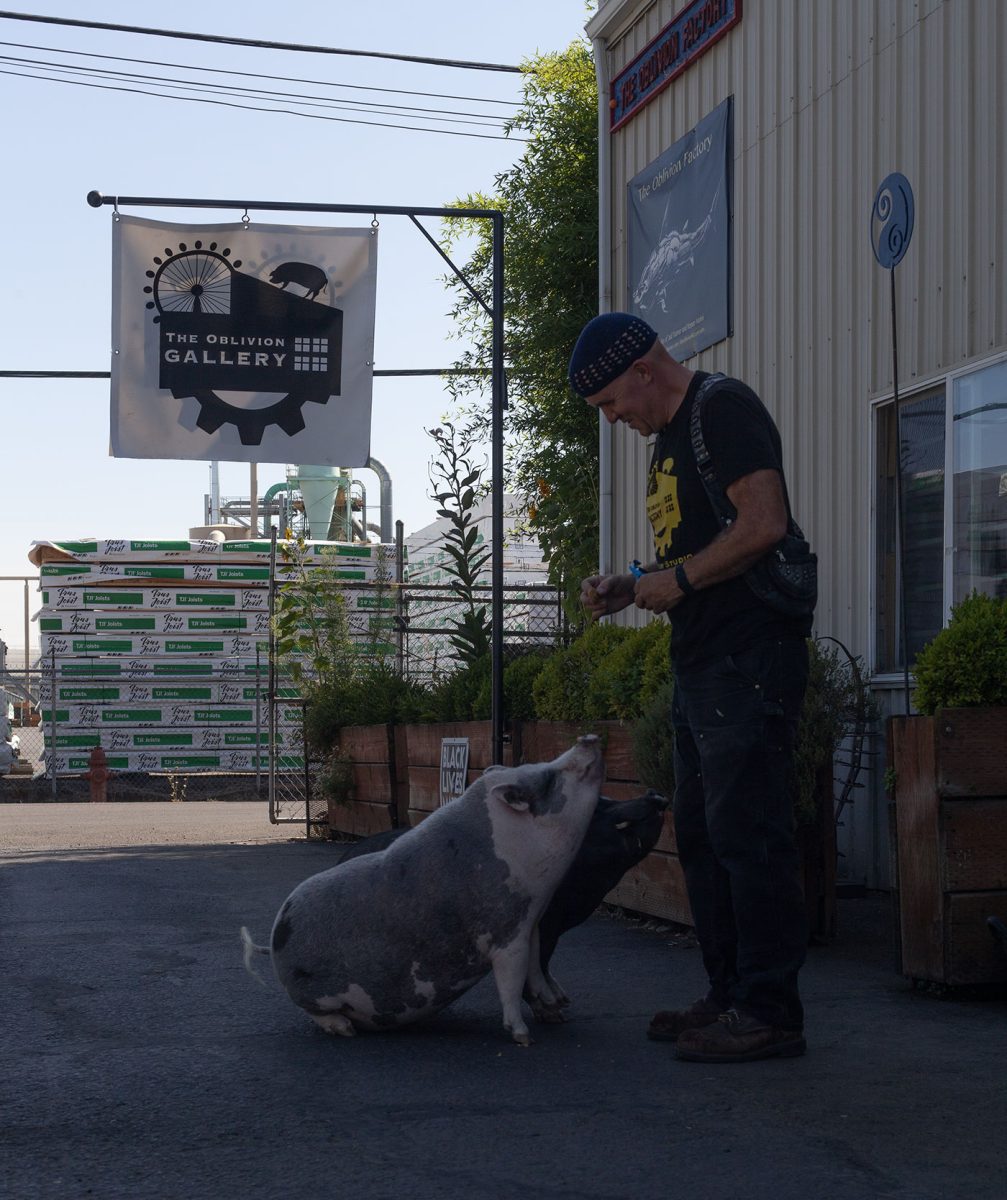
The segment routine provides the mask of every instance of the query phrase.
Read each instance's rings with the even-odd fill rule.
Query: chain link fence
[[[268,798],[271,821],[303,825],[309,834],[324,828],[326,799],[319,780],[324,763],[312,759],[305,734],[303,689],[272,652],[268,591],[261,585],[227,592],[204,588],[115,587],[99,591],[27,576],[0,581],[0,604],[7,599],[8,625],[28,630],[13,647],[5,644],[0,673],[13,739],[20,755],[13,772],[0,781],[8,799],[66,800],[91,798],[94,767],[105,770],[104,794],[108,800],[215,800]],[[457,669],[457,652],[451,640],[465,605],[451,585],[403,584],[346,581],[338,584],[346,593],[353,635],[409,679],[431,684]],[[504,588],[504,660],[567,640],[568,631],[558,593],[547,584],[511,583]],[[490,612],[491,588],[475,588],[476,606]],[[104,753],[104,764],[91,758],[97,746]],[[198,618],[182,610],[199,605]],[[311,675],[311,663],[302,663],[302,674]]]

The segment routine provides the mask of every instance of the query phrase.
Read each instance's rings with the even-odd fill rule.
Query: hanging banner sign
[[[682,362],[731,334],[731,215],[732,101],[729,97],[629,183],[627,227],[630,311],[646,320],[658,333],[666,350]]]
[[[120,457],[269,462],[297,462],[348,467],[366,465],[370,451],[377,238],[375,230],[233,225],[182,226],[121,216],[113,225],[113,293],[111,399],[111,455]]]

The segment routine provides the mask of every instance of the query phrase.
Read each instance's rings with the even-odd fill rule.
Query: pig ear
[[[483,772],[484,775],[497,771],[504,769],[503,764],[493,764],[486,767]]]
[[[490,788],[490,796],[495,800],[505,804],[514,810],[520,812],[526,812],[529,808],[527,791],[512,783],[500,783]]]

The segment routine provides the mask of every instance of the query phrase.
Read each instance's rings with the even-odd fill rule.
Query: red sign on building
[[[614,132],[663,90],[675,78],[741,20],[742,0],[692,0],[661,32],[612,82],[610,98],[611,121],[610,131]]]

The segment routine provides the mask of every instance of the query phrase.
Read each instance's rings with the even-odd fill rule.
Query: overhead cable
[[[110,31],[251,47],[256,48],[309,53],[369,57],[462,69],[517,73],[522,73],[522,68],[517,66],[340,48],[327,47],[179,31],[6,11],[0,11],[0,18],[72,27],[100,29]]]
[[[297,116],[304,118],[377,127],[403,129],[413,132],[427,132],[453,136],[522,142],[528,139],[509,137],[503,134],[493,134],[430,128],[424,126],[364,120],[354,118],[333,116],[293,109],[250,104],[241,104],[234,101],[151,91],[144,88],[112,84],[101,84],[93,81],[80,79],[64,79],[51,75],[39,75],[0,67],[0,74],[31,79],[39,81],[151,96],[157,98],[208,104],[255,111]]]
[[[0,45],[12,48],[37,50],[46,52],[150,66],[161,66],[185,70],[283,82],[308,84],[317,86],[421,97],[431,99],[456,100],[484,104],[491,104],[516,108],[521,102],[514,100],[500,100],[488,98],[365,85],[220,68],[158,60],[151,60],[120,55],[103,54],[91,51],[68,50],[64,48],[0,40]]]
[[[491,114],[464,113],[456,110],[427,108],[422,106],[393,104],[383,101],[368,101],[321,97],[207,81],[205,83],[163,76],[113,70],[109,68],[53,62],[0,54],[0,62],[43,71],[85,75],[128,82],[156,83],[169,88],[181,88],[202,92],[208,91],[249,98],[284,99],[319,107],[336,107],[359,112],[372,111],[394,115],[416,115],[428,120],[449,121],[453,118],[468,119],[457,123],[499,124],[502,118]]]

